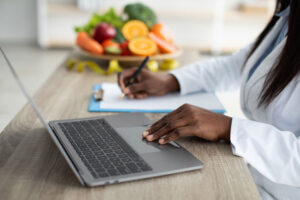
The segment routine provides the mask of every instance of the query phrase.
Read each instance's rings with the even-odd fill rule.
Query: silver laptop
[[[82,185],[89,186],[96,186],[123,182],[154,177],[199,169],[203,167],[202,162],[197,159],[190,153],[178,144],[174,142],[167,144],[161,145],[156,142],[148,142],[142,139],[142,133],[152,122],[141,113],[120,114],[100,117],[53,121],[46,123],[42,115],[34,101],[25,89],[16,72],[2,49],[0,49],[13,75],[21,89],[56,145],[74,173]]]

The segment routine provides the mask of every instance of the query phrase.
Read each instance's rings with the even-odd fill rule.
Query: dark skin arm
[[[185,136],[192,135],[211,141],[216,141],[221,139],[229,141],[230,140],[231,118],[227,116],[213,112],[207,110],[199,107],[187,104],[185,104],[156,122],[142,134],[144,138],[149,141],[153,141],[157,140],[161,144],[165,144]],[[167,74],[155,74],[147,70],[143,69],[137,79],[137,82],[128,87],[124,87],[136,69],[135,67],[134,69],[125,70],[118,75],[118,83],[123,92],[130,98],[137,98],[141,99],[150,96],[160,96],[169,93],[179,91],[180,88],[177,80],[173,75]]]

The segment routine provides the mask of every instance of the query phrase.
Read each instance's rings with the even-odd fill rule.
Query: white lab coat
[[[244,70],[242,67],[252,45],[250,45],[231,56],[218,58],[204,62],[195,63],[171,72],[178,80],[180,87],[180,94],[185,94],[198,91],[223,91],[240,87],[241,91],[241,107],[248,120],[243,119],[233,118],[231,128],[231,139],[233,154],[243,157],[248,164],[251,173],[258,187],[258,189],[263,199],[300,199],[300,90],[300,76],[294,78],[284,90],[266,108],[262,107],[258,107],[258,98],[261,91],[267,74],[278,58],[286,42],[286,38],[266,57],[258,67],[249,80],[247,81],[249,71],[253,66],[255,62],[277,35],[284,23],[280,18],[276,24],[247,62]]]

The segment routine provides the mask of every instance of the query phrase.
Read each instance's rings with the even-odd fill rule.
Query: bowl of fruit
[[[159,62],[176,58],[182,53],[179,48],[175,46],[172,33],[166,25],[158,21],[155,13],[152,9],[145,5],[140,3],[133,3],[125,6],[122,13],[118,15],[113,7],[103,14],[94,13],[93,15],[87,24],[75,28],[77,35],[76,42],[78,52],[83,56],[101,61],[117,60],[122,67],[126,67],[135,66],[143,60],[145,56],[150,56],[150,60],[155,60]]]

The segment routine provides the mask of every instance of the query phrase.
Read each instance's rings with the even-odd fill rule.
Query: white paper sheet
[[[104,97],[99,106],[103,109],[110,109],[114,110],[118,109],[123,110],[140,110],[152,112],[151,111],[157,112],[160,111],[164,111],[166,112],[174,110],[180,106],[186,103],[201,107],[207,109],[211,110],[224,111],[224,108],[216,96],[212,93],[196,93],[188,95],[182,96],[177,93],[169,94],[164,96],[154,97],[150,97],[143,99],[130,99],[126,97],[120,99],[121,91],[117,84],[113,83],[103,83],[102,87],[104,91]]]

